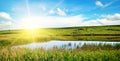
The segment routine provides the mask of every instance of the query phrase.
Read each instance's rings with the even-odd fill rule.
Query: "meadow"
[[[117,44],[113,46],[111,45],[85,45],[81,47],[79,47],[79,46],[74,49],[66,49],[62,48],[60,49],[56,47],[52,48],[53,49],[46,50],[42,48],[32,50],[27,48],[23,48],[11,49],[11,46],[17,45],[26,44],[34,42],[44,42],[52,40],[64,40],[73,41],[71,40],[78,41],[115,41],[119,42],[120,40],[120,25],[116,25],[112,26],[102,26],[80,27],[75,27],[57,28],[50,28],[32,29],[26,29],[8,30],[1,30],[0,33],[0,61],[120,61],[120,44]]]
[[[120,41],[120,27],[119,25],[116,25],[112,26],[99,26],[83,27],[74,27],[58,28],[49,28],[33,29],[35,30],[31,29],[22,29],[18,30],[20,29],[16,30],[1,30],[0,33],[0,43],[1,41],[0,45],[6,45],[10,44],[14,45],[23,44],[34,42],[43,42],[53,40],[74,40],[78,41],[76,40],[80,41],[78,40],[93,41]]]

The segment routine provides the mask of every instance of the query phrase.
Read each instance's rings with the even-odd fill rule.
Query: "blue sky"
[[[36,28],[53,27],[63,27],[80,26],[93,26],[110,25],[120,25],[120,0],[0,0],[0,29],[11,29],[28,28]]]

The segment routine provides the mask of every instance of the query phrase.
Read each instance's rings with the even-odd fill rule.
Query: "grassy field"
[[[43,41],[58,40],[84,40],[88,41],[86,40],[91,41],[120,41],[120,25],[115,25],[113,26],[99,26],[83,27],[70,27],[66,28],[68,27],[64,28],[49,28],[37,29],[31,30],[33,29],[19,30],[6,30],[0,31],[0,41],[3,43],[1,44],[6,43],[8,43],[9,42],[14,44],[18,44],[20,43],[21,45],[24,40],[24,43],[33,42],[33,41],[36,42],[34,41],[39,42]],[[8,42],[4,42],[4,41],[8,41]]]
[[[120,25],[116,25],[112,26],[100,26],[82,27],[75,27],[57,28],[47,28],[35,29],[13,30],[1,30],[0,33],[0,61],[120,61],[120,44],[117,44],[113,46],[111,45],[97,45],[99,46],[91,45],[84,45],[84,46],[80,48],[81,47],[77,47],[74,50],[70,49],[67,50],[63,48],[59,49],[56,47],[52,49],[48,50],[41,49],[43,48],[33,50],[25,48],[12,49],[10,48],[11,46],[25,44],[35,42],[44,42],[52,40],[66,40],[73,41],[71,40],[80,41],[78,40],[87,41],[115,41],[119,42],[120,40]]]

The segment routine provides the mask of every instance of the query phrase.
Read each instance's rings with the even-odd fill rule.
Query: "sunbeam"
[[[31,14],[30,13],[29,1],[30,0],[25,0],[26,4],[27,15],[29,18]]]

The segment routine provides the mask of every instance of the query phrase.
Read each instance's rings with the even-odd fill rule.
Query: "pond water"
[[[108,44],[112,45],[116,44],[120,44],[120,42],[112,42],[98,41],[65,41],[55,40],[51,40],[53,41],[43,42],[38,42],[24,45],[12,46],[13,50],[15,48],[28,48],[33,49],[40,48],[47,49],[51,49],[55,47],[60,48],[67,48],[65,49],[72,48],[73,49],[79,46],[80,47],[81,47],[86,44],[87,45],[97,45],[102,44],[100,45]]]

